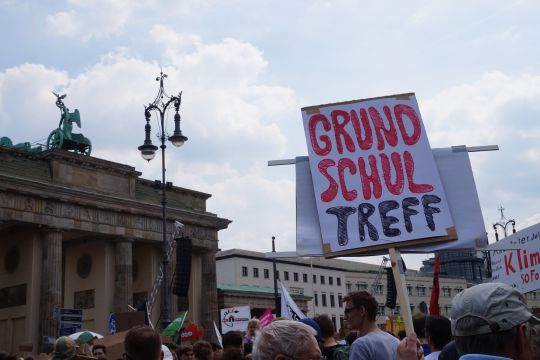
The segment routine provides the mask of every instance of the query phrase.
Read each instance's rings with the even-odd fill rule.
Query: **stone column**
[[[216,264],[215,250],[204,251],[202,255],[202,287],[201,291],[202,295],[202,316],[204,329],[211,329],[209,331],[205,331],[204,338],[207,340],[215,342],[216,340],[215,332],[211,331],[214,327],[213,322],[219,323],[217,293]]]
[[[42,265],[40,297],[39,334],[40,351],[47,351],[51,350],[43,345],[43,336],[57,337],[58,322],[53,319],[53,313],[55,308],[62,308],[62,250],[62,233],[58,230],[52,229],[45,232],[42,244]]]
[[[115,243],[115,271],[114,294],[114,313],[129,311],[128,305],[133,305],[133,298],[132,289],[133,279],[132,250],[133,240],[129,238],[120,238]]]

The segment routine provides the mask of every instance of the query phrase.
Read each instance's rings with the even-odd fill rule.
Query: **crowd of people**
[[[490,360],[540,360],[540,320],[529,311],[523,296],[512,287],[499,283],[484,283],[467,289],[456,295],[452,302],[451,320],[443,316],[414,316],[414,331],[402,338],[380,329],[376,322],[378,303],[368,292],[360,291],[348,294],[344,299],[344,318],[348,334],[344,339],[336,335],[333,321],[326,315],[295,321],[278,318],[262,329],[257,319],[249,321],[246,333],[231,331],[223,334],[220,346],[206,341],[198,341],[191,345],[163,344],[160,334],[148,326],[134,327],[125,335],[123,360],[241,360],[245,359],[262,360],[395,360],[458,360]],[[78,354],[78,344],[68,337],[61,337],[56,340],[53,354],[48,358],[56,360],[86,359]],[[94,345],[91,350],[93,359],[107,360],[107,348],[102,345]],[[16,357],[0,352],[0,360],[16,360]]]

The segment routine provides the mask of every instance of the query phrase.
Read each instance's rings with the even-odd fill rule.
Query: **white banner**
[[[281,316],[293,320],[298,320],[303,319],[307,317],[299,308],[291,297],[286,289],[280,281],[281,295]]]
[[[505,283],[514,287],[522,293],[524,293],[540,289],[540,223],[517,232],[489,246],[491,256],[492,276],[492,281]]]
[[[240,306],[230,308],[220,309],[221,319],[221,323],[222,333],[224,334],[230,331],[246,331],[248,323],[251,317],[250,305]]]
[[[323,242],[323,252],[329,254],[373,247],[395,247],[398,243],[421,239],[432,242],[445,238],[456,239],[451,229],[454,225],[437,167],[434,160],[415,96],[413,93],[302,108],[302,113],[314,191]]]
[[[441,148],[432,150],[441,179],[448,201],[458,239],[446,242],[412,247],[399,248],[403,253],[412,252],[431,252],[443,250],[481,248],[487,246],[487,237],[468,153],[465,147],[458,147],[454,148]],[[296,157],[296,193],[297,215],[297,250],[298,256],[323,256],[322,240],[308,158],[304,157]],[[381,254],[386,252],[381,250]]]

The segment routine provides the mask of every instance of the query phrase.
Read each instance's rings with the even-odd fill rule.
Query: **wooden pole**
[[[405,276],[405,272],[401,258],[400,252],[394,248],[389,248],[389,252],[391,263],[393,273],[395,281],[397,293],[397,298],[400,305],[400,314],[403,320],[405,327],[406,334],[408,335],[414,331],[412,320],[412,316],[410,307],[410,303],[406,286]]]

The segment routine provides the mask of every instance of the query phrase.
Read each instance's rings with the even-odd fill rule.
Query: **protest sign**
[[[293,320],[298,320],[303,319],[307,317],[301,310],[294,301],[281,281],[279,282],[281,294],[281,316]]]
[[[224,334],[230,331],[246,331],[248,322],[251,318],[251,314],[250,305],[240,306],[228,308],[220,309],[221,319],[221,323],[222,333]]]
[[[514,287],[522,293],[524,293],[540,289],[540,224],[536,224],[513,234],[489,246],[491,256],[492,281],[505,283]]]
[[[417,253],[430,252],[446,250],[481,248],[487,246],[487,236],[468,152],[466,146],[456,146],[449,148],[437,148],[432,150],[449,205],[458,238],[453,241],[399,248],[402,253],[412,252]],[[296,234],[297,240],[295,256],[323,256],[321,233],[308,158],[304,156],[295,158],[296,174],[296,185],[297,223]]]
[[[455,239],[453,222],[444,191],[421,118],[414,94],[399,95],[302,108],[302,112],[316,205],[325,255],[341,255],[364,252],[406,245],[415,245]]]
[[[272,313],[272,309],[271,308],[267,308],[263,314],[259,317],[261,328],[263,328],[270,324],[273,321],[274,317]]]

